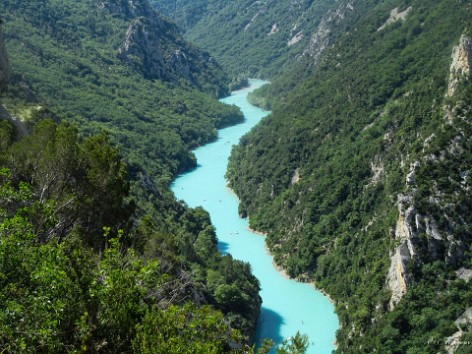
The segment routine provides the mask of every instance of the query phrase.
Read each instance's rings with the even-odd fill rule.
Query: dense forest
[[[251,273],[250,266],[218,252],[216,235],[207,212],[200,208],[190,209],[175,200],[168,188],[171,178],[196,164],[190,149],[216,138],[216,129],[241,121],[243,117],[237,108],[221,104],[215,99],[228,93],[228,76],[210,55],[187,43],[179,34],[176,26],[156,13],[146,1],[1,1],[0,72],[0,283],[0,349],[6,353],[56,353],[82,352],[105,353],[194,353],[255,352],[252,339],[260,309],[259,282]],[[305,345],[304,337],[296,336],[278,349],[282,354]],[[271,345],[267,341],[257,352],[266,352]]]
[[[340,352],[423,353],[447,351],[467,352],[471,320],[468,314],[472,305],[472,288],[469,281],[472,214],[469,171],[472,166],[470,133],[471,83],[467,78],[472,60],[470,21],[472,10],[470,2],[452,1],[351,1],[351,13],[330,29],[335,39],[316,65],[304,58],[297,63],[300,68],[280,78],[253,95],[252,101],[273,109],[273,114],[264,121],[234,149],[227,175],[233,188],[241,199],[240,213],[249,215],[252,227],[268,233],[267,242],[277,263],[285,267],[291,276],[314,281],[335,299],[341,326],[337,336]],[[306,79],[299,81],[301,69]]]
[[[471,193],[472,31],[472,4],[465,0],[264,0],[260,1],[180,0],[1,0],[0,5],[0,345],[4,353],[267,353],[271,342],[255,349],[252,339],[260,309],[259,284],[248,265],[216,251],[217,239],[207,211],[177,202],[168,187],[174,176],[197,165],[191,149],[217,138],[218,129],[244,120],[239,110],[216,101],[253,75],[272,81],[251,95],[251,102],[273,111],[233,149],[226,178],[241,200],[240,214],[249,216],[252,228],[267,233],[267,244],[276,261],[291,277],[314,283],[334,299],[341,326],[337,334],[337,353],[469,353],[472,339],[472,197]],[[277,354],[303,353],[308,338],[297,334],[276,349]]]
[[[339,352],[421,353],[470,351],[472,291],[470,283],[471,212],[470,193],[471,143],[470,139],[471,85],[469,77],[472,66],[471,24],[472,6],[468,1],[370,1],[364,0],[334,1],[227,1],[158,1],[156,6],[173,18],[186,30],[186,38],[204,46],[236,74],[258,75],[273,81],[250,96],[251,102],[273,111],[233,152],[227,176],[233,189],[241,199],[240,214],[249,216],[253,228],[268,233],[267,243],[277,263],[299,280],[314,281],[334,298],[341,325],[337,338]]]
[[[230,256],[223,257],[217,252],[215,236],[206,211],[182,209],[174,212],[180,235],[165,232],[148,217],[133,221],[134,200],[129,200],[129,184],[126,168],[116,148],[112,147],[106,133],[86,138],[79,138],[76,128],[65,123],[58,125],[50,120],[42,120],[28,136],[13,144],[2,144],[0,180],[0,222],[1,326],[0,344],[3,351],[14,353],[61,352],[132,352],[161,353],[178,352],[195,353],[199,352],[220,353],[245,344],[260,302],[257,295],[259,282],[251,275],[247,264],[231,260]],[[12,127],[3,121],[0,131],[4,142],[12,139]]]

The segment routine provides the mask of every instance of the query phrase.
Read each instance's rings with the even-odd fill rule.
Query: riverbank
[[[295,281],[311,285],[315,290],[321,293],[330,301],[333,306],[336,306],[336,301],[324,290],[316,286],[316,282],[307,275],[304,275],[308,278],[308,282],[303,278],[294,278],[287,274],[286,269],[276,263],[274,259],[273,255],[265,242],[265,249],[268,255],[272,258],[272,262],[273,266],[282,276],[288,280],[291,279],[295,280]],[[264,236],[267,236],[264,233],[255,231],[249,227],[248,229],[250,232]]]
[[[265,249],[268,255],[272,258],[272,262],[273,266],[282,276],[288,280],[293,279],[299,282],[305,283],[311,285],[317,291],[321,293],[336,307],[336,301],[324,290],[318,287],[313,279],[306,274],[304,275],[308,278],[308,282],[303,278],[294,278],[287,274],[286,269],[275,262],[274,257],[266,242],[265,245]],[[250,232],[257,235],[267,237],[267,233],[255,230],[248,226],[247,229]],[[233,194],[237,196],[234,192],[233,190]]]

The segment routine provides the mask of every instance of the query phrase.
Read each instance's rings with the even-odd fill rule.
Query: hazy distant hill
[[[158,9],[169,16],[184,30],[186,38],[211,52],[232,74],[261,75],[269,79],[286,70],[291,70],[303,54],[313,50],[322,51],[336,34],[330,32],[330,25],[338,22],[350,13],[350,4],[341,5],[336,2],[324,0],[319,1],[305,0],[284,0],[276,1],[270,0],[256,1],[238,0],[234,1],[184,0],[152,1]]]

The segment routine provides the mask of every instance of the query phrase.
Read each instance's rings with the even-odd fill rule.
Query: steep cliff
[[[148,0],[128,0],[119,2],[104,1],[99,3],[98,7],[129,22],[129,25],[122,44],[118,50],[117,56],[148,79],[157,79],[176,83],[185,82],[204,91],[208,91],[217,97],[228,95],[228,89],[226,85],[228,79],[220,66],[208,53],[198,50],[183,40],[176,25],[161,17],[149,4]]]
[[[453,96],[455,92],[458,83],[460,79],[470,74],[472,69],[472,38],[464,35],[460,39],[458,45],[454,47],[452,55],[452,61],[450,69],[450,73],[448,89],[447,96]]]

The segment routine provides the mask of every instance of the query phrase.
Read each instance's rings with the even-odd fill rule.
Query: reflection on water
[[[257,327],[256,337],[260,340],[267,338],[271,339],[276,343],[281,343],[284,339],[281,333],[281,328],[284,322],[283,318],[276,312],[273,311],[262,306],[261,313],[258,326]]]

